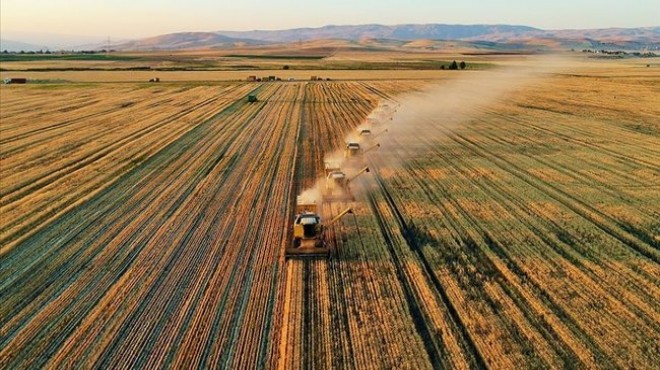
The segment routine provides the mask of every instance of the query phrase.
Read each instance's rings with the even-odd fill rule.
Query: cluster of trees
[[[583,49],[581,53],[590,53],[610,55],[625,56],[629,55],[639,57],[657,57],[658,55],[653,52],[628,52],[620,50],[615,50],[611,51],[602,49],[602,50],[587,49]]]
[[[455,60],[447,67],[446,67],[443,65],[442,64],[441,69],[457,70],[460,69],[462,70],[466,68],[467,66],[467,64],[463,61],[462,61],[459,63],[458,64]]]
[[[17,52],[5,50],[2,51],[2,54],[27,54],[31,55],[40,54],[48,55],[53,54],[68,54],[66,55],[75,54],[101,54],[109,52],[113,52],[117,51],[113,49],[108,50],[104,49],[98,50],[82,50],[78,51],[70,50],[51,51],[47,49],[45,50],[31,51],[27,51],[21,50]]]
[[[6,49],[2,51],[2,54],[55,54],[55,52],[52,52],[49,50],[27,51],[21,50],[17,52],[12,51],[12,52],[6,50]]]

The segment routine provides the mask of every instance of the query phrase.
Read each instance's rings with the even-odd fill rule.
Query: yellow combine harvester
[[[362,149],[360,144],[356,142],[350,142],[346,144],[344,152],[344,157],[348,159],[360,157],[366,153],[380,147],[380,144],[376,144],[372,146],[365,150]]]
[[[351,191],[350,186],[351,181],[352,181],[360,175],[369,171],[369,167],[365,167],[351,177],[347,177],[345,173],[339,169],[329,171],[326,176],[326,182],[323,194],[324,201],[354,201],[355,199]]]
[[[376,139],[380,136],[388,132],[388,128],[380,131],[376,133],[376,132],[369,129],[360,129],[362,130],[358,130],[358,134],[363,145],[369,145],[375,142]]]
[[[293,245],[285,250],[285,258],[302,257],[323,257],[328,256],[330,250],[324,238],[324,230],[328,227],[335,223],[342,217],[347,214],[352,214],[352,209],[349,207],[336,216],[327,223],[323,224],[319,215],[316,202],[310,202],[298,196],[296,208],[296,214],[293,226]]]

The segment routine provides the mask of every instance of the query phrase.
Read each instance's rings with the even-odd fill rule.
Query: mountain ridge
[[[351,41],[374,40],[390,40],[403,41],[428,40],[479,42],[495,42],[504,48],[512,44],[517,49],[526,44],[531,49],[548,50],[552,48],[593,48],[638,50],[643,49],[660,50],[660,27],[625,28],[546,30],[522,25],[488,24],[466,25],[438,24],[419,24],[383,25],[377,24],[355,25],[330,25],[314,28],[310,27],[279,30],[223,31],[199,33],[204,40],[196,43],[187,38],[187,47],[223,47],[239,45],[263,45],[275,43],[291,43],[315,40],[334,40],[338,39]],[[215,34],[228,38],[219,43],[208,42],[208,34]],[[175,49],[182,43],[175,43],[169,46],[166,41],[158,47],[164,49],[170,48]],[[181,33],[182,37],[188,38],[191,33]],[[173,38],[175,34],[159,36]],[[119,45],[118,49],[125,49],[125,45]]]
[[[660,27],[580,29],[546,30],[523,25],[491,24],[478,24],[468,25],[428,23],[430,24],[409,24],[389,25],[375,24],[353,25],[329,25],[321,27],[308,27],[277,30],[225,31],[199,32],[178,32],[113,43],[110,48],[119,50],[132,51],[164,50],[216,48],[220,49],[241,46],[255,46],[282,43],[288,44],[313,40],[344,40],[356,42],[367,40],[381,40],[404,41],[426,40],[476,42],[492,42],[505,49],[510,45],[517,49],[523,46],[531,50],[569,49],[574,48],[644,50],[660,51]],[[14,38],[10,43],[7,39],[2,39],[3,45],[22,46],[38,50],[34,41],[28,42]],[[95,46],[89,45],[90,49],[101,49],[109,47],[100,43]],[[58,49],[46,45],[53,50]]]
[[[337,39],[357,40],[366,38],[373,39],[387,39],[407,41],[418,39],[460,40],[467,37],[475,37],[487,34],[506,32],[518,33],[540,29],[527,26],[509,25],[461,25],[439,24],[409,24],[393,25],[367,24],[365,25],[331,25],[315,28],[297,28],[281,30],[226,31],[215,31],[219,34],[231,37],[238,37],[271,42],[292,42],[319,39]]]

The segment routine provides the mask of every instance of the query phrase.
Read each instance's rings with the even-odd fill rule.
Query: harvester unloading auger
[[[384,129],[384,130],[372,136],[371,135],[371,139],[375,139],[375,138],[380,136],[388,132],[388,129]]]
[[[352,208],[347,208],[326,223],[322,223],[321,217],[319,215],[316,202],[310,202],[298,196],[296,207],[296,214],[293,226],[293,245],[285,250],[285,258],[306,257],[324,257],[328,256],[330,250],[325,239],[324,231],[330,226],[335,223],[345,215],[353,213]]]

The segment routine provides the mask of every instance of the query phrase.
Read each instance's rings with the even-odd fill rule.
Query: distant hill
[[[410,24],[389,26],[374,24],[369,25],[329,26],[317,28],[302,28],[283,30],[273,30],[197,32],[176,33],[133,41],[118,45],[114,48],[125,50],[185,49],[194,48],[221,48],[279,43],[294,43],[315,40],[344,40],[356,42],[363,46],[371,41],[372,47],[395,47],[403,42],[409,42],[418,40],[459,41],[465,42],[462,46],[498,50],[519,50],[523,49],[546,50],[553,48],[593,48],[638,50],[643,49],[660,50],[660,27],[655,27],[624,29],[619,28],[584,30],[543,30],[527,26],[511,25],[458,25],[436,24]]]
[[[449,40],[464,40],[462,39],[484,37],[495,34],[507,34],[516,35],[528,32],[541,30],[525,26],[499,25],[461,25],[427,24],[422,25],[410,24],[390,26],[371,24],[371,25],[337,26],[330,25],[318,28],[301,28],[285,30],[267,31],[247,31],[243,32],[229,31],[218,31],[217,33],[225,36],[245,38],[264,41],[277,42],[290,42],[321,39],[345,39],[349,40],[372,39],[387,39],[404,41],[422,39]]]
[[[83,35],[61,34],[42,31],[38,29],[34,31],[2,30],[2,44],[7,46],[7,50],[14,48],[16,52],[22,50],[27,51],[36,51],[46,49],[53,51],[64,50],[86,50],[100,48],[107,44],[105,37]],[[115,44],[119,41],[115,39]]]
[[[634,28],[630,29],[616,28],[581,30],[537,30],[520,33],[496,33],[462,39],[466,41],[487,41],[501,43],[534,44],[568,48],[618,49],[635,50],[645,49],[660,50],[660,27],[648,27],[646,28]]]
[[[628,29],[624,28],[593,29],[589,30],[566,30],[544,31],[533,32],[532,34],[559,39],[574,40],[589,40],[604,43],[631,42],[635,43],[660,44],[660,27],[648,27],[644,28],[632,28]]]
[[[201,48],[223,48],[252,45],[263,44],[263,42],[241,38],[228,37],[217,33],[207,32],[184,32],[182,33],[175,33],[126,42],[120,44],[112,45],[112,49],[125,50],[165,50]]]
[[[628,29],[620,28],[576,30],[543,30],[531,27],[512,25],[485,25],[407,24],[391,26],[378,25],[328,26],[317,28],[304,28],[285,30],[232,32],[234,31],[218,31],[218,34],[233,37],[240,37],[271,42],[291,42],[321,39],[343,39],[355,41],[367,39],[408,41],[421,40],[444,40],[474,42],[494,42],[490,45],[493,49],[504,48],[512,49],[531,48],[543,49],[554,48],[592,48],[638,50],[643,49],[660,50],[660,27],[632,28]]]
[[[638,50],[647,49],[653,51],[660,51],[660,27],[631,28],[627,29],[617,28],[582,30],[545,30],[521,25],[468,25],[422,24],[386,25],[371,24],[367,25],[327,26],[316,28],[300,28],[284,30],[271,30],[199,32],[182,32],[129,41],[116,42],[111,45],[111,49],[140,51],[157,50],[205,49],[222,49],[279,44],[290,44],[316,40],[326,40],[331,43],[341,40],[352,42],[351,48],[366,48],[373,50],[380,48],[398,48],[407,43],[406,49],[417,48],[432,50],[444,50],[443,45],[450,41],[456,43],[455,47],[498,50],[548,50],[556,48]],[[26,43],[14,37],[16,41],[2,40],[3,50],[37,50],[43,48],[33,45],[42,39],[45,45],[52,45],[46,42],[49,38],[45,35],[41,38],[34,36]],[[103,49],[109,45],[100,43],[88,44],[70,49]]]
[[[6,50],[10,52],[17,52],[22,50],[25,51],[37,51],[43,49],[43,46],[39,46],[23,42],[5,39],[0,39],[0,51]]]

